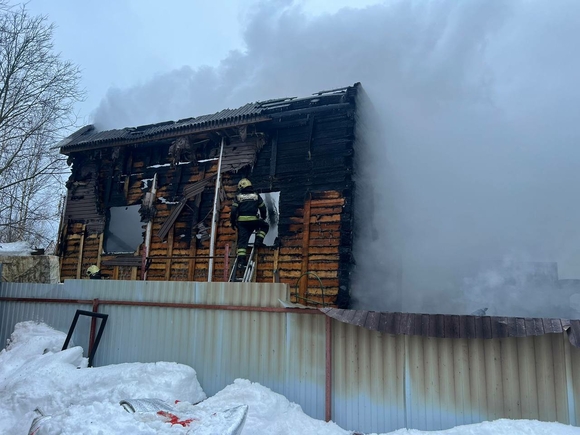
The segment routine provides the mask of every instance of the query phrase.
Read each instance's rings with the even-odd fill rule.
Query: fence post
[[[88,354],[91,355],[95,340],[96,328],[96,318],[92,316],[91,321],[90,331],[89,342],[89,347]],[[92,311],[94,313],[98,313],[99,311],[99,299],[95,298],[94,300],[93,298]]]
[[[332,401],[332,331],[331,324],[332,320],[330,316],[325,315],[326,327],[326,368],[325,403],[325,419],[328,423],[332,418],[332,407],[331,409]]]

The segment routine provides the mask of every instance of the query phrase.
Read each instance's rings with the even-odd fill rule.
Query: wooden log
[[[80,240],[78,259],[77,261],[78,261],[76,273],[76,279],[80,279],[81,277],[81,273],[83,258],[84,241],[86,229],[86,224],[82,224],[82,232]]]
[[[311,200],[310,194],[306,199],[304,207],[303,226],[304,224],[302,243],[302,254],[301,273],[303,274],[308,271],[309,242],[310,244],[310,224],[311,218],[310,214]],[[307,283],[305,280],[300,282],[299,295],[304,298],[307,290]]]
[[[341,206],[330,207],[326,206],[321,206],[323,207],[311,207],[311,216],[328,215],[341,214],[343,211],[343,207]]]
[[[274,257],[272,273],[272,282],[275,283],[279,282],[279,269],[278,271],[279,263],[279,255],[280,251],[279,247],[275,249],[274,256]]]
[[[339,214],[334,214],[332,215],[314,215],[310,218],[310,222],[314,224],[314,223],[331,222],[340,222],[341,220],[341,215]]]
[[[335,199],[339,198],[343,199],[340,197],[342,196],[340,192],[336,191],[328,190],[330,191],[312,192],[312,197],[317,201],[323,199]]]
[[[104,233],[100,233],[102,234],[99,234],[99,240],[98,249],[97,262],[96,264],[99,269],[100,269],[102,257],[103,247],[104,237]]]
[[[341,207],[343,206],[345,202],[345,198],[336,198],[334,199],[326,199],[312,200],[312,208],[333,207]]]
[[[166,260],[165,267],[166,267],[165,278],[166,281],[170,281],[171,279],[172,257],[173,253],[174,231],[175,227],[174,225],[171,229],[170,227],[167,237],[168,237],[167,244],[167,255],[168,259]]]
[[[188,280],[191,281],[195,281],[196,267],[197,240],[194,237],[191,241],[190,254],[191,258],[188,263]]]

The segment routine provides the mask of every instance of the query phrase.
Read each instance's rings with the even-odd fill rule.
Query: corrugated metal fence
[[[114,281],[71,280],[59,285],[1,283],[0,288],[0,338],[4,343],[18,321],[40,320],[66,333],[77,309],[95,309],[110,316],[94,362],[95,366],[127,362],[175,361],[195,367],[202,386],[208,395],[213,395],[238,377],[258,382],[300,404],[305,412],[314,418],[323,419],[331,412],[332,419],[346,429],[369,432],[385,432],[404,427],[433,430],[500,418],[528,418],[574,424],[578,421],[580,390],[580,350],[571,346],[564,334],[553,334],[536,337],[496,339],[443,339],[384,334],[332,320],[315,310],[284,310],[278,300],[287,298],[288,288],[283,284]],[[72,340],[87,349],[91,322],[85,318]],[[324,408],[330,385],[329,410]]]

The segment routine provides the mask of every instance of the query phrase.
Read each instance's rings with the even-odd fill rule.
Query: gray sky
[[[55,49],[61,52],[63,57],[78,64],[82,70],[82,82],[87,92],[87,101],[79,105],[80,114],[87,123],[91,121],[91,114],[99,104],[110,87],[125,88],[146,82],[154,76],[187,66],[194,68],[205,66],[217,66],[233,50],[245,50],[243,31],[247,22],[247,16],[259,0],[164,0],[107,0],[89,1],[67,0],[29,0],[28,7],[31,13],[46,15],[57,27],[55,34]],[[308,16],[315,17],[322,14],[333,13],[344,7],[363,7],[380,2],[380,0],[301,0],[295,2]]]

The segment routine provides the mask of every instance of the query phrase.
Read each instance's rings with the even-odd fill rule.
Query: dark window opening
[[[134,253],[143,241],[141,218],[139,213],[140,205],[132,205],[134,206],[114,207],[109,208],[109,216],[108,223],[105,235],[105,252],[110,253]]]

